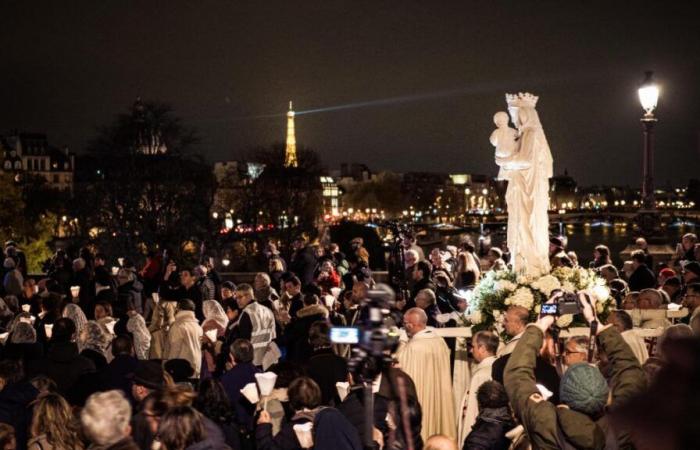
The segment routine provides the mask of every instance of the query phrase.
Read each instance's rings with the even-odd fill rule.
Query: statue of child
[[[508,170],[503,168],[503,164],[517,152],[517,146],[516,142],[517,134],[516,130],[508,126],[509,116],[506,112],[500,111],[495,114],[493,119],[497,129],[493,131],[490,137],[491,144],[496,147],[495,152],[496,163],[500,167],[497,179],[507,179],[507,174]]]

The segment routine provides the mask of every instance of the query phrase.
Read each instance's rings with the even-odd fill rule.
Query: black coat
[[[309,342],[309,330],[312,324],[317,321],[324,321],[327,317],[327,310],[319,305],[310,305],[299,310],[297,314],[297,318],[286,327],[283,343],[287,349],[287,360],[299,362],[306,361],[311,355],[313,350]]]
[[[336,386],[336,382],[346,382],[348,373],[347,364],[345,359],[335,354],[331,347],[314,350],[309,359],[306,368],[308,376],[314,380],[320,387],[322,396],[322,405],[328,405],[334,404],[338,400]]]
[[[511,442],[504,434],[513,428],[515,424],[507,408],[485,408],[479,415],[470,433],[466,438],[464,443],[463,450],[507,450]]]
[[[652,270],[644,264],[637,267],[631,275],[629,281],[629,290],[634,292],[638,292],[644,289],[656,287],[656,278]]]
[[[294,273],[302,281],[302,286],[306,286],[314,283],[314,273],[317,265],[317,261],[314,250],[313,248],[308,246],[296,251],[293,255],[289,266],[289,270]]]
[[[283,423],[278,434],[273,437],[271,424],[258,424],[255,431],[257,446],[257,450],[296,450],[301,449],[299,442],[293,429],[293,425],[307,423],[310,420],[304,419],[297,419],[292,421]]]
[[[131,390],[132,384],[130,380],[138,364],[138,360],[134,357],[130,355],[117,355],[99,374],[101,388],[106,391],[115,389],[122,390],[127,398],[131,398]]]
[[[7,385],[0,393],[0,423],[5,423],[14,427],[16,435],[17,450],[25,450],[29,439],[29,427],[31,423],[32,408],[29,406],[36,398],[40,392],[29,382],[18,382]]]
[[[44,374],[55,381],[57,385],[58,392],[65,396],[73,389],[80,377],[84,374],[96,371],[94,363],[89,359],[79,355],[77,347],[75,343],[65,342],[51,344],[46,355],[41,361],[37,369],[38,373]]]

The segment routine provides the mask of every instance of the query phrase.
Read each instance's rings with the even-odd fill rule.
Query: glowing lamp
[[[645,74],[645,79],[638,91],[639,98],[643,109],[646,111],[646,116],[650,117],[653,116],[653,112],[657,105],[659,94],[659,88],[652,78],[653,72],[647,71]]]

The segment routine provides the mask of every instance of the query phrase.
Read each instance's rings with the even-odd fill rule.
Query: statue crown
[[[525,93],[521,92],[517,94],[508,94],[507,92],[505,96],[508,106],[517,107],[535,107],[539,97],[527,92]]]

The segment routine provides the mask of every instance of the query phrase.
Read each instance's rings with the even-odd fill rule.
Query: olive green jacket
[[[532,445],[534,449],[560,449],[559,436],[563,436],[569,444],[582,449],[605,449],[607,439],[616,439],[620,449],[633,448],[628,433],[623,430],[615,429],[614,433],[608,431],[609,425],[606,415],[594,421],[587,415],[571,410],[564,406],[556,406],[542,398],[536,386],[534,374],[535,360],[543,342],[543,332],[537,327],[531,324],[527,328],[507,363],[504,374],[504,383],[516,415],[526,429]],[[608,356],[611,366],[611,401],[605,411],[610,411],[646,389],[646,381],[642,367],[616,328],[610,326],[598,335],[598,345]]]

